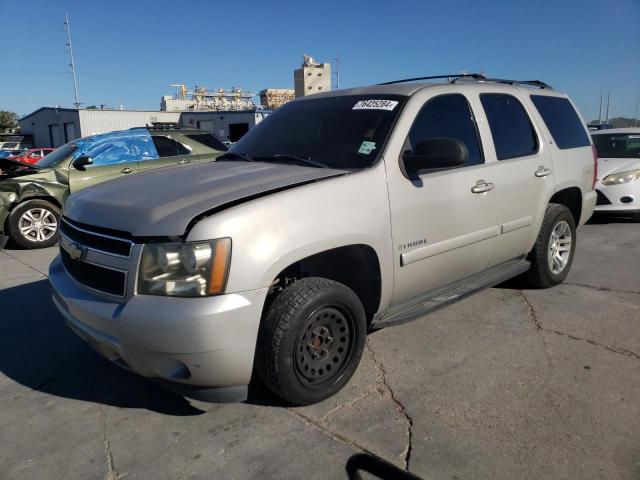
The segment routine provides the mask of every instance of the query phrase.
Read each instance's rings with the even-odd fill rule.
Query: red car
[[[52,148],[39,148],[35,149],[30,149],[24,152],[19,155],[9,157],[10,160],[18,161],[24,163],[35,164],[48,154],[55,150]]]

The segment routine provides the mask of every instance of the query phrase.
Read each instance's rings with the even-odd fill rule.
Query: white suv
[[[565,280],[576,248],[576,228],[590,218],[596,201],[594,153],[586,128],[568,97],[542,83],[491,80],[475,75],[427,78],[311,95],[283,105],[213,163],[164,169],[107,182],[72,195],[66,202],[60,235],[61,254],[49,268],[55,303],[71,327],[108,359],[145,376],[163,379],[226,399],[243,397],[255,368],[267,387],[295,405],[326,399],[345,385],[359,364],[368,330],[416,319],[479,290],[522,274],[536,287],[549,287]],[[424,82],[444,78],[444,83]]]

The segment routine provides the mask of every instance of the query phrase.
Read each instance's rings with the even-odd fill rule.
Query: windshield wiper
[[[226,152],[216,158],[216,161],[225,160],[223,159],[232,160],[240,160],[248,162],[254,162],[255,160],[250,156],[246,154],[242,153],[230,152]]]
[[[286,154],[276,154],[266,157],[259,157],[260,160],[271,161],[283,160],[286,161],[292,161],[315,167],[322,168],[330,168],[329,166],[321,162],[315,161],[308,157]]]

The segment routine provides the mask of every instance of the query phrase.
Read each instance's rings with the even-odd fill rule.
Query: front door
[[[123,135],[119,137],[111,138],[103,142],[99,142],[87,150],[86,155],[91,157],[93,163],[85,166],[81,169],[76,169],[71,163],[69,169],[69,180],[70,192],[74,193],[79,190],[86,187],[122,176],[136,173],[138,169],[138,146],[135,139]]]
[[[398,153],[400,157],[396,164],[395,158],[385,158],[388,171],[393,243],[395,256],[393,304],[401,303],[412,297],[456,281],[488,268],[499,230],[497,222],[497,202],[494,189],[496,180],[495,161],[486,161],[479,139],[475,117],[466,96],[461,93],[438,95],[426,89],[415,94],[405,109],[404,118],[416,118],[407,130],[404,144]],[[418,143],[428,139],[441,137],[454,138],[463,142],[468,151],[468,158],[464,166],[443,170],[424,170],[412,176],[402,172],[402,152],[413,151]],[[407,127],[406,123],[397,127],[397,132],[403,136],[402,129]]]

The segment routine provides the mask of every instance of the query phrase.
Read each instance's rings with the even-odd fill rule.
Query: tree
[[[0,111],[0,133],[10,133],[15,130],[18,126],[18,116],[16,113],[8,111]]]

